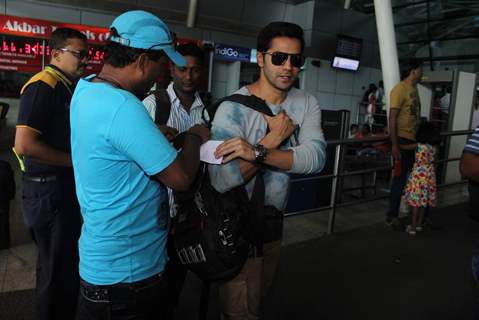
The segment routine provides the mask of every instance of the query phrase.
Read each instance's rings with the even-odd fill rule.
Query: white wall
[[[452,102],[454,106],[452,113],[453,118],[451,131],[464,130],[469,130],[474,109],[474,96],[476,93],[476,86],[477,76],[475,73],[459,72],[457,86],[457,91],[455,95],[455,101]],[[467,140],[467,136],[461,135],[463,136],[454,136],[450,138],[448,158],[455,158],[460,157]],[[445,182],[450,183],[460,181],[461,177],[459,173],[459,162],[457,161],[447,163],[446,179]]]
[[[358,72],[351,72],[339,70],[331,68],[330,61],[322,60],[320,67],[316,67],[311,64],[311,58],[308,58],[302,75],[302,79],[301,83],[305,83],[303,89],[317,97],[321,108],[333,110],[346,109],[351,111],[351,123],[355,123],[358,115],[358,104],[361,100],[364,92],[370,83],[378,84],[382,77],[380,69],[369,68],[360,66]]]
[[[215,60],[213,66],[212,87],[212,91],[211,93],[214,100],[224,97],[231,94],[239,88],[240,72],[241,63],[239,61],[233,62],[226,62]]]

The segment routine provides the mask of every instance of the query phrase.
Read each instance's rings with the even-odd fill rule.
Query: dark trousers
[[[166,265],[164,273],[168,292],[166,308],[166,319],[170,320],[174,319],[174,311],[178,304],[179,297],[183,288],[187,272],[186,268],[181,262],[178,257],[174,244],[174,235],[170,234],[167,241],[167,251],[169,259],[168,263]]]
[[[401,167],[400,176],[393,176],[392,183],[390,193],[390,204],[388,214],[388,218],[397,218],[399,213],[399,209],[402,195],[407,182],[408,176],[412,169],[415,161],[415,150],[401,150]],[[416,142],[414,141],[402,138],[399,138],[399,144],[412,144]]]
[[[162,276],[158,275],[133,283],[123,283],[111,285],[94,285],[81,280],[80,294],[77,320],[158,320],[165,319],[164,316],[167,294],[165,282]]]
[[[10,230],[9,225],[10,221],[9,217],[10,205],[10,199],[2,199],[2,197],[0,194],[0,249],[5,249],[10,247]]]
[[[479,221],[479,182],[476,182],[472,180],[469,180],[468,186],[469,196],[470,201],[469,202],[469,216],[473,219],[477,221]]]
[[[31,181],[24,175],[22,189],[22,207],[25,223],[29,227],[34,240],[38,248],[38,255],[36,271],[36,318],[41,320],[74,319],[79,291],[79,277],[78,266],[79,262],[78,249],[78,242],[81,226],[81,215],[75,191],[73,177],[63,178],[57,178],[50,176],[48,181],[40,182]]]

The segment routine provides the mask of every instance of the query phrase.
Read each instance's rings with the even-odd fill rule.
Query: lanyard
[[[66,88],[70,94],[71,95],[73,95],[73,93],[70,86],[71,84],[71,82],[63,76],[63,75],[53,68],[46,66],[44,70],[59,80]]]

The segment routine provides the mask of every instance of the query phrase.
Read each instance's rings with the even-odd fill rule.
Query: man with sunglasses
[[[75,81],[83,74],[87,61],[87,38],[79,31],[67,28],[59,28],[53,32],[49,43],[51,60],[44,70],[32,77],[22,88],[20,99],[20,109],[17,123],[14,149],[18,155],[23,173],[22,180],[22,209],[25,223],[29,229],[38,249],[36,281],[36,319],[73,319],[77,304],[79,284],[78,263],[78,242],[81,225],[80,209],[76,197],[70,149],[70,131],[69,110]]]
[[[318,173],[323,167],[326,159],[325,150],[326,145],[321,128],[321,112],[317,101],[313,96],[293,87],[305,60],[303,55],[304,47],[303,31],[299,25],[285,22],[273,22],[260,31],[257,41],[257,59],[260,72],[260,78],[251,85],[240,88],[236,93],[247,95],[254,95],[266,101],[275,116],[270,117],[233,102],[224,102],[218,108],[213,121],[212,132],[212,140],[226,140],[216,149],[215,156],[223,158],[223,166],[210,165],[209,169],[212,185],[220,192],[225,192],[237,186],[244,184],[250,198],[257,174],[262,174],[265,188],[265,211],[276,213],[265,217],[264,242],[261,253],[254,249],[239,275],[219,287],[220,302],[223,319],[258,319],[261,301],[272,281],[279,258],[281,244],[282,222],[283,213],[286,205],[291,174],[303,174]]]

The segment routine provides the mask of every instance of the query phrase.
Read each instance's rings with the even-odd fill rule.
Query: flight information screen
[[[340,35],[337,40],[336,55],[339,56],[359,60],[361,56],[362,46],[362,41],[361,39],[345,36]]]

